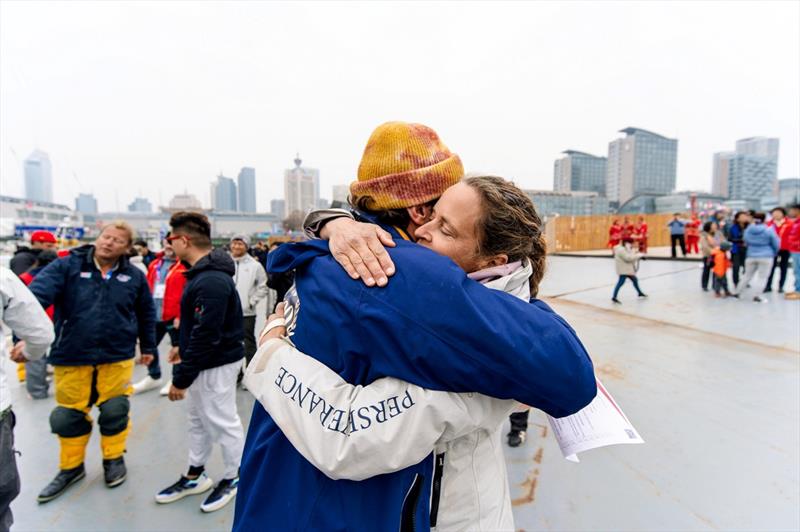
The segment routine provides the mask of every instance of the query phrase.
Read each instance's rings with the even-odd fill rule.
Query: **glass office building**
[[[607,158],[593,155],[583,152],[572,150],[561,152],[566,155],[554,162],[554,191],[582,191],[597,192],[600,196],[605,196],[607,164]]]
[[[606,185],[607,194],[610,200],[622,203],[639,194],[668,194],[674,190],[676,182],[677,164],[677,139],[673,139],[639,128],[628,127],[622,130],[626,137],[612,141],[609,145]]]

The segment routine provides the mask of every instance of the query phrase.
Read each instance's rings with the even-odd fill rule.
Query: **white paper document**
[[[576,454],[595,448],[618,444],[640,444],[644,441],[606,389],[598,379],[596,397],[590,404],[576,414],[561,418],[555,418],[548,416],[549,422],[562,452],[566,459],[575,462],[579,462]]]

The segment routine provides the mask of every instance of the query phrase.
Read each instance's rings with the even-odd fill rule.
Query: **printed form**
[[[619,444],[640,444],[644,441],[607,390],[598,379],[596,397],[590,404],[576,414],[561,418],[555,418],[548,416],[549,422],[565,459],[575,462],[579,462],[577,454],[582,452],[601,447]]]

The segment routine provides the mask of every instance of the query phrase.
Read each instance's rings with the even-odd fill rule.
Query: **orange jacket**
[[[731,262],[729,258],[727,252],[723,251],[719,248],[715,248],[712,252],[712,256],[714,261],[713,271],[715,276],[720,277],[725,276],[727,271],[731,266]]]

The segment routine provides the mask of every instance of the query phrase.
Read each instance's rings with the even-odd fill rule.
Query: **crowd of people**
[[[713,290],[716,297],[740,297],[749,290],[754,292],[753,301],[764,302],[761,294],[772,292],[775,287],[775,274],[777,270],[777,291],[790,300],[800,299],[800,204],[787,207],[776,207],[768,213],[752,211],[739,211],[730,219],[727,211],[721,210],[710,215],[705,219],[693,213],[688,220],[676,212],[666,226],[670,233],[671,255],[675,259],[679,248],[684,257],[691,253],[700,254],[703,263],[701,286],[703,291]],[[647,225],[642,216],[636,225],[626,216],[621,223],[615,219],[609,230],[608,246],[612,249],[618,281],[613,291],[612,300],[615,304],[621,304],[617,294],[629,279],[640,297],[648,297],[640,288],[637,276],[640,261],[646,257],[647,245]],[[784,292],[790,264],[794,267],[794,291]],[[732,282],[728,282],[729,271]]]
[[[103,226],[95,242],[55,254],[56,238],[48,232],[33,233],[30,249],[16,254],[9,270],[2,269],[0,320],[15,333],[8,357],[22,366],[30,398],[47,398],[51,367],[55,405],[48,422],[60,445],[57,474],[38,494],[39,503],[53,501],[86,476],[84,461],[96,406],[104,479],[109,489],[121,485],[129,476],[124,457],[132,429],[132,395],[158,390],[170,400],[187,402],[187,468],[154,497],[162,505],[194,494],[206,494],[199,508],[212,513],[236,499],[235,529],[274,528],[397,528],[514,529],[505,463],[497,445],[503,420],[511,417],[508,445],[524,443],[531,406],[559,418],[579,411],[596,396],[592,362],[573,329],[536,296],[545,266],[544,226],[528,196],[507,180],[491,176],[465,177],[459,156],[449,151],[434,131],[424,125],[393,122],[378,127],[368,141],[351,194],[353,210],[316,211],[306,221],[307,242],[267,249],[261,241],[251,247],[248,235],[235,235],[225,247],[212,247],[209,219],[199,212],[177,212],[156,253],[123,220]],[[7,380],[0,363],[0,455],[0,531],[13,523],[9,505],[20,490],[13,443],[14,418]],[[257,399],[246,438],[236,405],[237,389],[248,389]],[[256,337],[257,309],[263,308],[269,287],[278,293],[262,333]],[[205,469],[214,443],[221,447],[224,466],[215,483]],[[135,361],[147,366],[147,376],[132,384]],[[458,313],[435,311],[444,297]],[[639,244],[646,246],[646,225],[638,227]],[[158,352],[167,337],[169,352]]]

